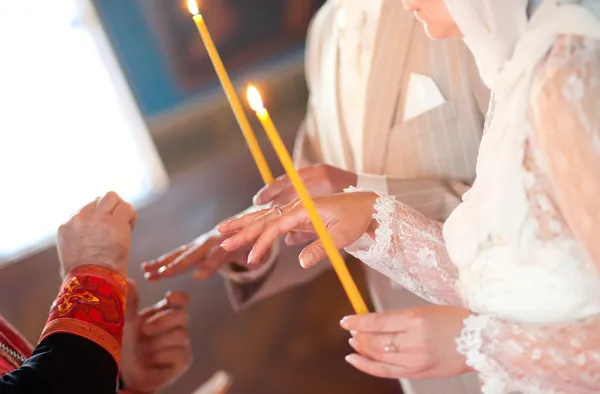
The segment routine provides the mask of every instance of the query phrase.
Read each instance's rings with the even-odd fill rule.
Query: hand
[[[188,316],[187,312],[188,298],[185,293],[178,292],[168,293],[164,299],[150,307],[138,312],[138,294],[134,283],[129,281],[127,301],[127,306],[122,355],[121,374],[126,389],[134,392],[145,393],[157,391],[169,385],[175,381],[188,369],[192,362],[191,346],[188,331]]]
[[[351,331],[350,345],[359,353],[350,355],[346,359],[351,365],[368,374],[383,378],[410,379],[444,378],[458,375],[471,371],[465,364],[465,358],[456,350],[456,339],[460,336],[464,320],[471,314],[467,309],[445,306],[426,306],[374,314],[349,316],[341,321],[342,328]]]
[[[312,197],[340,193],[350,186],[356,186],[358,177],[355,173],[349,172],[329,165],[321,164],[310,166],[297,170],[300,176]],[[287,175],[283,175],[270,184],[265,186],[254,196],[254,205],[263,205],[273,203],[283,206],[288,204],[298,196]]]
[[[248,264],[261,260],[266,252],[280,235],[293,231],[300,232],[315,232],[306,210],[300,200],[295,200],[283,208],[283,212],[280,216],[275,209],[267,209],[243,216],[222,224],[217,227],[223,234],[228,235],[239,232],[220,244],[226,251],[232,251],[255,241],[254,246],[248,258]],[[377,199],[377,194],[369,192],[353,192],[313,198],[319,213],[332,237],[336,247],[341,248],[352,244],[366,232],[373,233],[376,227],[376,222],[372,219],[374,203]],[[326,257],[326,253],[320,241],[315,241],[305,248],[301,253],[299,257],[301,265],[307,269]]]
[[[115,192],[109,192],[101,198],[94,200],[85,206],[58,229],[57,240],[57,247],[63,275],[77,266],[85,264],[96,264],[108,266],[125,276],[127,260],[129,256],[131,235],[136,219],[136,214],[132,206],[123,200]]]
[[[194,277],[199,280],[203,280],[212,277],[223,265],[234,263],[245,267],[250,251],[250,247],[240,248],[231,252],[227,252],[219,246],[227,237],[221,234],[218,231],[214,230],[204,234],[189,244],[180,247],[162,256],[155,260],[142,264],[142,269],[145,273],[145,278],[149,280],[158,280],[183,274],[188,271],[195,268]],[[253,269],[261,267],[257,265],[248,268]],[[269,257],[265,256],[265,261]]]

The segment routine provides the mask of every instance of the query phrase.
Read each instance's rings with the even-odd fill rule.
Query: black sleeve
[[[118,369],[115,361],[111,355],[100,346],[89,340],[72,334],[54,334],[43,340],[36,348],[32,356],[18,369],[9,374],[0,377],[0,394],[85,394],[115,394],[116,390]]]

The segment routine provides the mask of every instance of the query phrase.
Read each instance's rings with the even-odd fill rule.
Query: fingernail
[[[253,251],[252,249],[248,255],[247,264],[249,264],[249,265],[253,263],[252,260],[253,255]]]
[[[150,279],[151,275],[152,274],[148,272],[144,274],[144,278],[147,280]]]
[[[353,337],[357,334],[357,330],[351,330],[350,333]]]
[[[168,268],[168,266],[165,266],[161,267],[158,271],[159,274],[162,274],[166,272]]]
[[[348,341],[350,346],[353,348],[356,348],[357,344],[357,342],[354,338],[350,338]]]
[[[345,329],[347,330],[349,329],[348,322],[348,317],[344,317],[340,322],[340,326]]]
[[[227,227],[231,222],[232,221],[228,221],[220,223],[217,225],[217,229],[220,230]]]
[[[300,259],[300,263],[303,268],[309,268],[313,260],[313,255],[309,253],[306,253],[305,255],[304,253]]]
[[[354,365],[355,359],[355,355],[349,355],[345,357],[345,361],[352,365]]]
[[[227,246],[231,244],[231,239],[233,238],[229,238],[225,240],[220,244],[221,249],[222,248],[226,248]]]
[[[167,308],[169,304],[168,305],[168,300],[165,298],[155,304],[155,308],[158,309],[162,309]]]

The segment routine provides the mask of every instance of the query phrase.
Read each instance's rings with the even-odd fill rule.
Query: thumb
[[[299,257],[300,263],[303,268],[310,268],[318,263],[328,257],[324,246],[320,239],[316,240],[318,241],[313,242],[305,248],[301,252]],[[344,241],[344,235],[339,231],[330,231],[330,233],[333,243],[338,250],[348,245],[348,243]]]
[[[327,257],[327,254],[323,245],[320,240],[319,240],[312,243],[302,250],[299,256],[300,265],[304,268],[310,268]]]
[[[263,205],[269,202],[265,197],[267,195],[266,192],[270,187],[270,185],[264,185],[253,197],[253,205],[258,206]]]
[[[127,283],[128,287],[127,287],[126,310],[125,319],[129,320],[136,317],[139,305],[139,295],[138,291],[137,286],[134,280],[128,278]]]
[[[285,235],[284,240],[286,245],[291,246],[296,246],[304,244],[310,241],[313,241],[316,237],[315,233],[301,232],[292,232]]]

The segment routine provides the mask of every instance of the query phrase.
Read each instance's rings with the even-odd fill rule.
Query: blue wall
[[[153,34],[135,0],[94,0],[98,12],[107,33],[137,101],[143,116],[151,118],[174,109],[187,100],[200,95],[203,91],[191,92],[183,92],[171,76],[163,54],[154,38]],[[296,57],[303,48],[291,48],[289,52],[278,56],[270,61],[282,60],[290,55]]]
[[[186,98],[179,90],[169,74],[165,60],[153,38],[153,34],[134,0],[95,0],[96,7],[111,42],[144,116],[151,117],[174,108]]]

